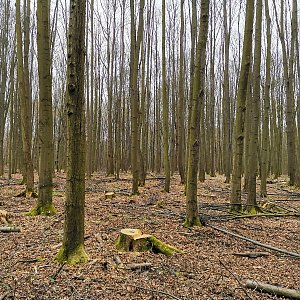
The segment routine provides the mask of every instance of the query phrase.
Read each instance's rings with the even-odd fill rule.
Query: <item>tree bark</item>
[[[85,192],[85,141],[84,82],[85,44],[85,26],[86,0],[71,0],[70,4],[71,12],[70,10],[68,49],[67,82],[67,126],[68,130],[67,155],[67,181],[66,192],[65,215],[63,244],[55,259],[59,262],[66,262],[70,264],[85,263],[88,259],[87,255],[84,249],[84,214]]]
[[[168,107],[168,103],[166,87],[166,65],[165,36],[166,32],[165,17],[165,0],[162,0],[162,94],[163,116],[163,135],[164,157],[164,166],[165,180],[165,184],[164,188],[165,192],[169,192],[170,188],[170,170],[169,149],[168,118],[169,112]]]
[[[29,104],[30,100],[29,93],[30,89],[28,85],[29,83],[28,78],[25,78],[25,65],[26,58],[23,57],[23,42],[21,25],[20,4],[20,0],[16,0],[16,25],[17,47],[18,76],[21,117],[22,140],[24,156],[25,167],[26,189],[26,196],[31,196],[33,192],[34,186],[34,172],[31,154],[31,114],[30,110],[31,104]]]
[[[260,78],[261,66],[261,49],[262,45],[261,38],[262,16],[262,0],[257,0],[256,7],[256,14],[255,37],[254,62],[253,73],[254,80],[253,87],[253,95],[250,99],[252,110],[250,123],[249,140],[249,150],[247,160],[248,158],[248,168],[249,174],[248,183],[247,206],[247,210],[253,212],[257,212],[256,189],[256,182],[258,162],[258,132],[259,118],[260,96],[260,86],[261,82]]]
[[[272,44],[271,37],[271,19],[269,13],[269,7],[268,0],[265,0],[265,6],[266,28],[267,43],[266,64],[266,74],[264,94],[263,116],[262,125],[262,154],[261,161],[262,159],[261,170],[261,180],[260,193],[262,197],[266,197],[267,193],[266,184],[268,172],[269,158],[269,121],[270,99],[271,72],[271,42]]]
[[[39,153],[39,184],[38,201],[36,207],[28,214],[33,215],[52,215],[56,213],[52,202],[52,196],[53,184],[52,180],[54,151],[53,144],[53,124],[52,101],[52,79],[51,68],[50,45],[50,29],[49,25],[50,13],[50,4],[49,0],[37,0],[37,32],[38,60],[39,82],[39,121],[38,125]]]
[[[188,156],[187,182],[186,191],[186,200],[187,202],[185,226],[190,227],[196,225],[201,225],[198,213],[197,194],[197,178],[199,158],[199,149],[200,113],[201,103],[204,103],[205,91],[205,76],[206,54],[206,47],[208,32],[209,8],[210,0],[201,0],[201,7],[200,28],[197,49],[197,55],[194,73],[193,84],[193,96],[191,106],[191,114],[189,127]]]
[[[231,196],[231,206],[232,210],[241,211],[241,180],[243,160],[244,140],[245,116],[246,107],[245,104],[247,94],[248,82],[249,73],[251,64],[252,42],[253,23],[254,17],[254,0],[247,0],[246,11],[246,15],[244,35],[244,40],[242,60],[237,95],[237,103],[236,116],[234,138],[233,167],[232,177]]]

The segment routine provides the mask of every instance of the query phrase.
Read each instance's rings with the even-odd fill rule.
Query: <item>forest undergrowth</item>
[[[149,175],[145,187],[141,187],[139,196],[130,196],[131,176],[123,173],[120,180],[100,174],[95,174],[86,184],[85,231],[85,247],[89,257],[89,263],[74,266],[60,265],[54,261],[63,237],[65,174],[58,173],[54,179],[53,201],[58,213],[52,217],[29,217],[24,215],[35,205],[35,199],[19,198],[14,197],[24,189],[17,174],[12,180],[1,178],[0,210],[6,210],[12,214],[12,221],[14,225],[21,228],[21,232],[11,233],[0,233],[0,299],[120,299],[124,300],[145,299],[281,299],[277,296],[263,293],[245,288],[244,283],[248,279],[300,290],[300,259],[270,250],[217,231],[208,225],[213,225],[263,243],[295,253],[300,253],[300,192],[289,188],[284,178],[269,184],[266,210],[271,210],[273,204],[290,214],[286,216],[263,216],[247,218],[237,218],[229,213],[230,185],[224,183],[224,176],[208,177],[206,181],[198,184],[198,198],[202,219],[208,226],[198,227],[191,229],[183,227],[185,208],[184,186],[180,184],[179,175],[172,176],[170,193],[163,193],[164,178],[156,175]],[[167,257],[167,256],[150,252],[139,253],[129,252],[119,252],[114,245],[121,228],[138,228],[144,233],[152,234],[161,240],[185,252]],[[106,199],[104,194],[109,191],[115,193],[115,197]],[[265,199],[259,199],[260,203],[265,205]],[[263,256],[256,257],[256,253],[263,253]],[[147,263],[142,268],[136,265]]]

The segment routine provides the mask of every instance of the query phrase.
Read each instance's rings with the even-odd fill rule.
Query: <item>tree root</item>
[[[84,249],[84,246],[82,245],[78,246],[78,247],[71,251],[67,251],[67,250],[63,245],[61,248],[55,258],[56,261],[60,263],[66,263],[72,265],[74,265],[80,263],[84,263],[88,261],[88,257]]]
[[[38,194],[36,192],[32,191],[29,191],[25,190],[15,196],[16,197],[21,197],[32,198],[30,197],[34,198],[38,198]]]
[[[45,216],[51,216],[55,215],[57,211],[56,210],[52,203],[51,204],[47,204],[44,206],[38,206],[32,209],[32,210],[25,214],[27,216],[36,216],[40,215]]]
[[[196,218],[190,219],[186,218],[184,223],[183,226],[187,228],[190,228],[194,226],[201,226],[205,224],[202,224],[199,217]]]

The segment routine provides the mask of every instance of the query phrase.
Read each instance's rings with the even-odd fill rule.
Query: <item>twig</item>
[[[275,247],[269,245],[263,244],[259,242],[243,236],[236,234],[221,228],[211,225],[206,225],[209,227],[216,230],[233,236],[250,242],[259,246],[269,249],[286,254],[297,258],[300,258],[300,254],[292,252],[290,252],[286,250]]]
[[[159,290],[158,290],[147,288],[140,286],[130,284],[130,286],[140,289],[152,292],[154,292],[168,296],[174,299],[181,300],[180,298],[176,297],[176,296],[166,292]]]
[[[66,264],[66,262],[64,262],[59,268],[56,273],[52,276],[51,277],[52,280],[55,281],[57,277],[63,268]]]
[[[247,292],[245,288],[244,288],[242,283],[237,276],[233,273],[232,273],[230,269],[226,267],[226,265],[220,260],[219,259],[220,264],[227,270],[238,283],[245,294],[249,299],[252,299],[248,293]]]

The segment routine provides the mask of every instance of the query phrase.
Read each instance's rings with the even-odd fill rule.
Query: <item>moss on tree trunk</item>
[[[80,263],[84,263],[88,261],[88,257],[84,249],[84,245],[80,245],[75,248],[76,249],[69,250],[65,247],[62,247],[59,251],[55,258],[56,261],[60,263],[66,263],[72,265],[74,265]]]

